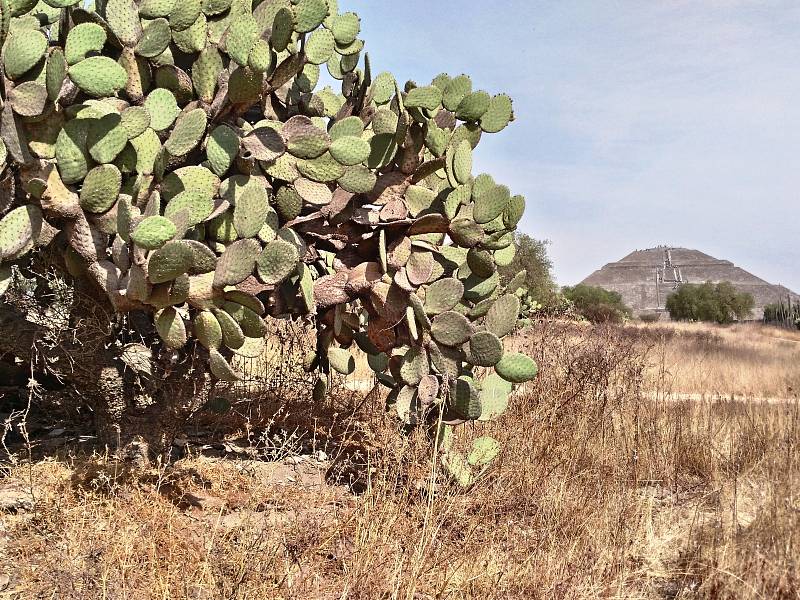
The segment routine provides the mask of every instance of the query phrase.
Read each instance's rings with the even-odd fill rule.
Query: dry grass
[[[797,598],[800,593],[800,501],[799,406],[796,398],[780,403],[654,400],[652,391],[673,386],[675,368],[659,370],[665,358],[695,347],[690,328],[675,327],[681,337],[631,329],[579,328],[569,324],[545,323],[516,340],[538,356],[542,377],[521,390],[509,413],[496,423],[463,428],[461,442],[487,432],[504,442],[502,459],[484,480],[466,493],[450,485],[436,471],[422,433],[405,437],[382,411],[380,398],[372,398],[341,428],[319,422],[334,460],[321,463],[308,458],[299,464],[205,457],[196,452],[168,469],[129,474],[101,457],[61,455],[10,468],[9,475],[33,485],[38,501],[34,512],[2,516],[5,538],[0,529],[0,573],[11,576],[6,595],[19,598],[353,598]],[[727,360],[729,349],[752,342],[753,331],[715,332],[707,356]],[[739,363],[755,374],[766,352],[743,353]],[[335,474],[360,477],[359,494],[332,479]],[[782,376],[796,378],[800,369],[796,360]],[[726,370],[705,360],[705,369]]]
[[[800,332],[752,323],[726,326],[693,323],[636,324],[629,328],[656,340],[660,353],[651,373],[653,388],[659,387],[669,392],[744,398],[758,397],[767,398],[795,398],[800,389]]]

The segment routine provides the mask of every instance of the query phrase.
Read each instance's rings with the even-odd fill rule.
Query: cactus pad
[[[290,243],[282,240],[274,240],[266,245],[264,249],[257,259],[257,268],[259,276],[264,283],[270,285],[278,284],[284,280],[296,269],[299,258],[299,254],[297,248]]]
[[[80,194],[80,204],[83,209],[92,213],[103,213],[112,207],[117,201],[122,179],[121,173],[117,167],[111,164],[106,164],[94,168],[86,174]]]
[[[441,313],[433,319],[431,333],[434,339],[438,342],[447,346],[458,346],[466,342],[473,333],[473,326],[465,316],[452,310]]]
[[[355,362],[354,358],[350,352],[343,348],[337,348],[333,347],[328,350],[327,356],[331,367],[339,373],[346,375],[352,374],[355,370]]]
[[[94,56],[85,59],[69,67],[68,72],[69,78],[83,91],[89,95],[99,97],[112,95],[124,88],[128,78],[127,73],[119,64],[110,58],[103,56]]]
[[[156,315],[155,322],[156,329],[166,348],[174,350],[182,348],[187,343],[187,333],[184,321],[179,314],[174,308],[170,307],[163,310]]]
[[[535,362],[529,357],[520,353],[510,353],[504,355],[502,359],[495,365],[495,369],[498,375],[507,381],[514,383],[523,383],[534,378],[538,372],[538,368]]]
[[[172,221],[165,217],[155,215],[146,218],[140,223],[136,227],[131,234],[131,240],[139,246],[146,249],[155,249],[159,248],[174,237],[177,231],[175,224]]]

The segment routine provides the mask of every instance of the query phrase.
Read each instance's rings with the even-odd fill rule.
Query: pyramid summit
[[[756,301],[750,319],[762,319],[764,305],[781,302],[800,302],[800,296],[784,286],[771,284],[726,260],[718,259],[694,249],[665,246],[659,246],[649,249],[633,251],[619,261],[607,264],[583,280],[582,284],[600,287],[607,290],[618,292],[637,316],[649,313],[665,313],[666,298],[684,283],[696,283],[729,281],[738,291],[750,293]]]

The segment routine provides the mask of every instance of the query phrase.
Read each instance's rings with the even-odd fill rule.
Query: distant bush
[[[594,323],[619,323],[631,316],[631,310],[624,303],[620,294],[616,292],[606,290],[602,288],[581,284],[575,286],[562,288],[562,295],[572,302],[576,310],[585,318]]]
[[[654,323],[659,321],[660,317],[659,313],[644,313],[639,316],[639,320],[645,323]]]
[[[685,284],[667,298],[666,307],[672,319],[681,320],[714,322],[722,324],[745,319],[750,313],[754,306],[754,300],[752,294],[739,292],[730,282],[725,281],[715,284],[708,282],[701,284]]]

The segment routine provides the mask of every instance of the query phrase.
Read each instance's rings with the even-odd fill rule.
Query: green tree
[[[666,307],[672,319],[681,320],[716,322],[722,324],[745,319],[753,309],[754,300],[751,294],[740,292],[728,281],[715,284],[708,282],[701,284],[684,284],[679,290],[668,297]]]
[[[618,323],[631,316],[631,310],[624,303],[620,294],[616,292],[607,290],[600,287],[590,286],[581,284],[571,287],[562,287],[563,296],[573,302],[576,309],[584,318],[595,323],[602,323],[607,322]]]
[[[550,305],[556,297],[556,288],[552,275],[552,261],[548,255],[547,248],[550,242],[546,240],[537,240],[526,234],[517,232],[514,241],[516,253],[511,263],[507,266],[498,268],[502,284],[506,284],[518,273],[524,269],[527,273],[525,284],[531,297],[543,305]]]

